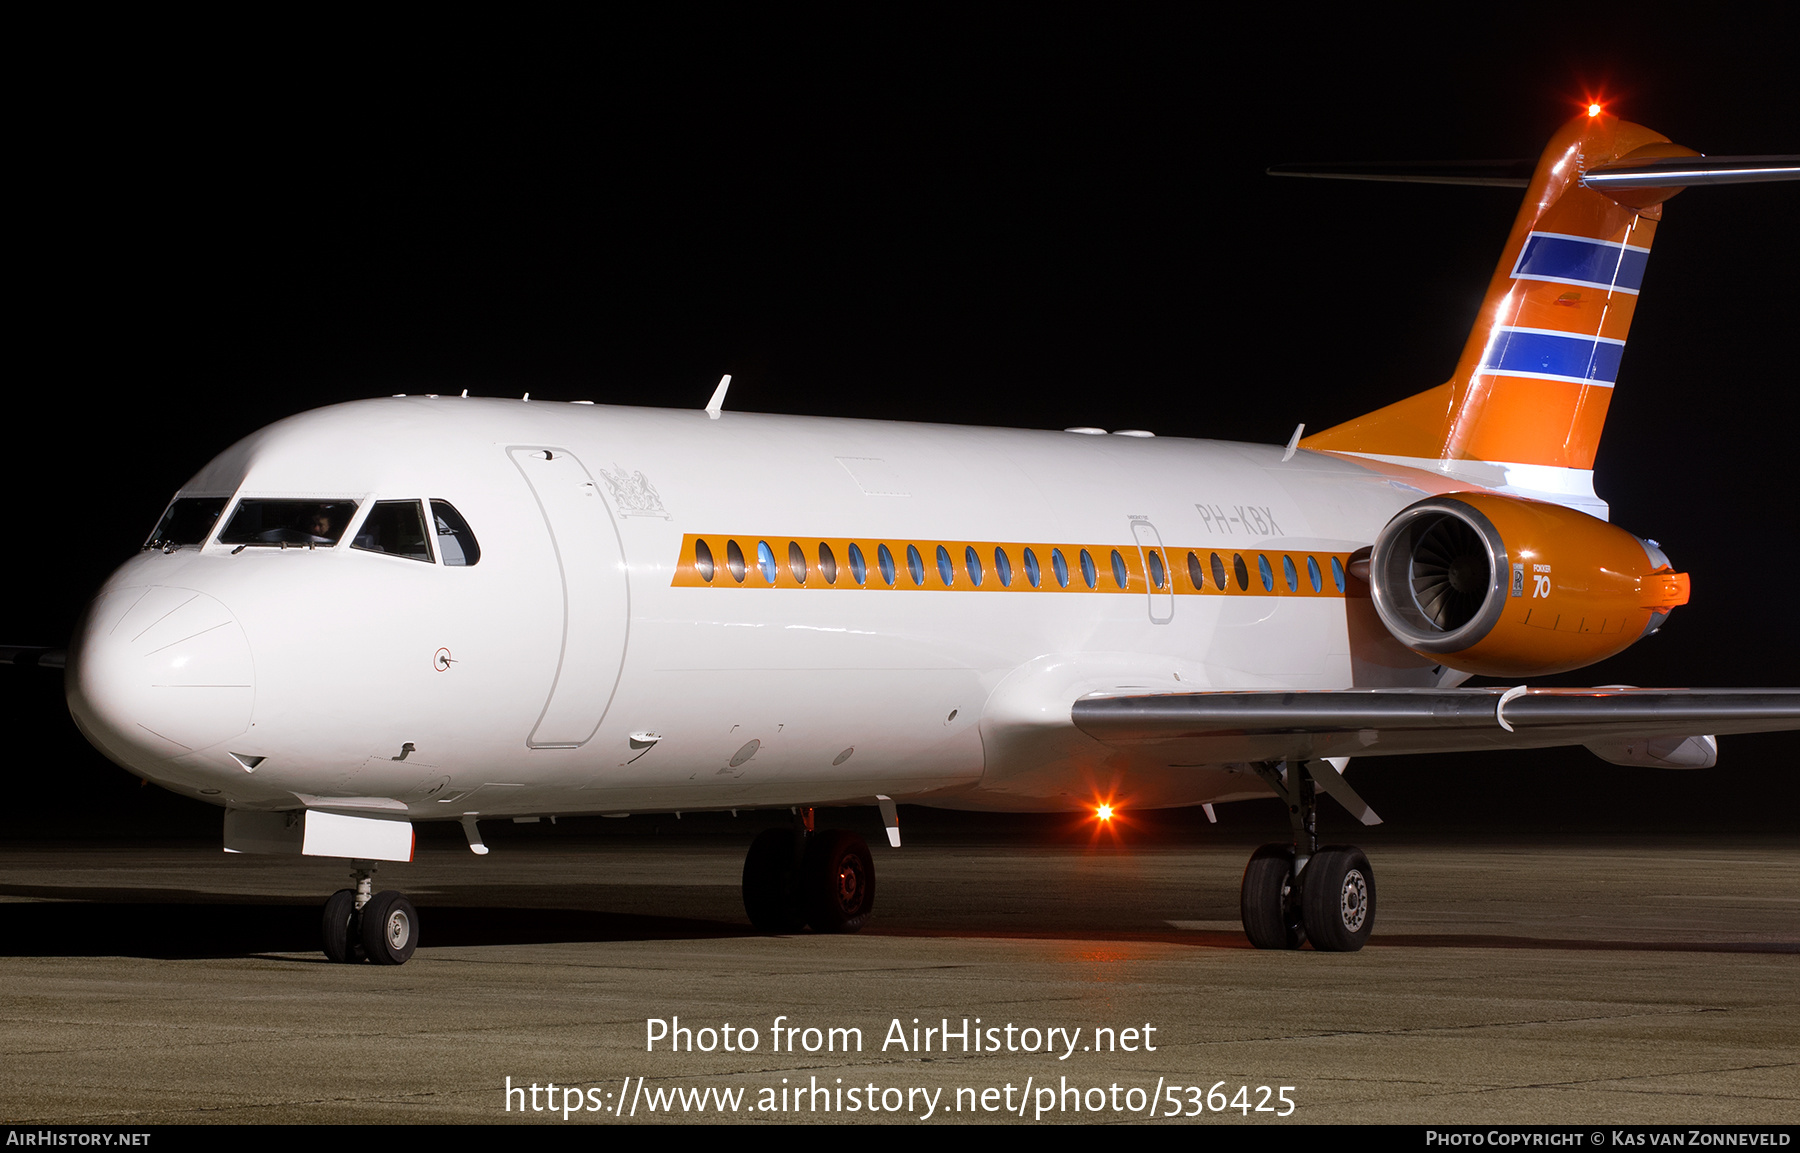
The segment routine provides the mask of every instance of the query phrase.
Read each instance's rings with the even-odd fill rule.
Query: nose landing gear
[[[366,960],[378,964],[397,965],[405,963],[417,948],[419,923],[416,909],[400,892],[389,890],[371,894],[374,863],[355,861],[352,874],[357,888],[337,890],[324,904],[322,923],[322,946],[327,959],[337,963],[352,963]]]

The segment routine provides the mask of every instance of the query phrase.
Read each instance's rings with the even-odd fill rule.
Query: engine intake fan
[[[1671,608],[1688,600],[1688,578],[1672,570],[1660,549],[1609,523],[1558,505],[1490,493],[1467,493],[1423,499],[1398,513],[1384,528],[1372,548],[1369,570],[1370,594],[1383,624],[1407,648],[1461,671],[1500,676],[1541,675],[1581,667],[1619,652],[1660,625]]]
[[[1493,522],[1472,506],[1451,498],[1432,498],[1404,509],[1385,527],[1372,552],[1370,566],[1371,594],[1382,620],[1397,639],[1415,651],[1433,655],[1461,652],[1486,636],[1498,619],[1505,602],[1506,547]]]

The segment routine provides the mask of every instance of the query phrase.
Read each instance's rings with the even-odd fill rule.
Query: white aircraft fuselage
[[[226,849],[349,858],[356,885],[326,899],[320,941],[328,959],[403,964],[418,945],[417,909],[398,891],[373,891],[374,862],[411,860],[415,820],[456,819],[479,854],[481,818],[790,806],[794,827],[763,829],[745,854],[744,911],[766,933],[856,931],[873,911],[874,863],[859,835],[814,827],[815,806],[876,804],[896,846],[899,802],[1013,811],[1164,807],[1280,795],[1292,837],[1253,852],[1240,887],[1245,935],[1259,948],[1355,951],[1369,940],[1378,903],[1373,869],[1358,847],[1318,844],[1317,796],[1327,794],[1366,825],[1381,820],[1341,774],[1349,757],[1582,744],[1610,763],[1662,769],[1710,767],[1720,734],[1800,729],[1800,691],[1788,689],[1539,689],[1520,682],[1596,663],[1658,630],[1691,589],[1659,546],[1608,523],[1592,470],[1664,201],[1684,186],[1800,178],[1793,158],[1706,158],[1593,105],[1555,133],[1539,161],[1451,380],[1280,448],[1081,430],[1023,431],[722,412],[725,380],[706,410],[678,411],[426,395],[349,403],[280,421],[225,451],[182,488],[142,552],[109,579],[73,638],[67,660],[70,709],[90,741],[143,778],[226,807]],[[1457,688],[1474,673],[1507,678],[1509,689]]]
[[[1305,450],[1159,437],[1014,430],[441,396],[369,400],[302,414],[260,431],[219,456],[180,495],[356,502],[356,516],[334,545],[220,544],[220,521],[202,547],[148,548],[116,572],[97,597],[71,651],[70,704],[85,734],[119,763],[172,790],[245,811],[321,808],[424,819],[858,803],[880,796],[947,807],[1013,810],[1081,809],[1105,798],[1163,807],[1269,795],[1254,773],[1104,747],[1073,728],[1069,702],[1091,690],[1165,692],[1453,685],[1465,678],[1393,643],[1341,567],[1401,509],[1429,494],[1473,487],[1420,470]],[[449,501],[480,543],[476,565],[445,565],[441,537],[429,562],[350,546],[377,501]],[[709,582],[694,567],[699,540],[717,560]],[[736,580],[726,554],[733,542],[745,557]],[[851,572],[850,543],[863,553],[863,580]],[[884,544],[894,560],[891,587],[878,556]],[[1223,590],[1212,577],[1213,554],[1227,567]]]

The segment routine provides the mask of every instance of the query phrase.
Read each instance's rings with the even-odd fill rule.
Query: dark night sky
[[[1594,91],[1621,113],[1709,154],[1800,152],[1792,61],[1772,29],[1736,27],[1510,29],[1485,37],[1431,38],[1408,24],[1220,20],[1189,10],[1023,10],[970,22],[962,14],[727,16],[530,28],[113,28],[104,41],[46,35],[15,163],[15,409],[6,468],[18,526],[1,642],[62,644],[84,599],[142,540],[172,492],[218,450],[280,416],[340,400],[423,390],[699,408],[722,372],[733,372],[732,409],[1053,428],[1077,424],[1278,443],[1302,420],[1313,431],[1438,383],[1449,374],[1518,203],[1516,191],[1271,180],[1263,169],[1286,160],[1527,158]],[[1694,189],[1671,202],[1657,242],[1599,460],[1599,489],[1624,527],[1659,540],[1693,577],[1694,599],[1657,639],[1561,683],[1793,685],[1795,519],[1786,459],[1797,188]],[[1730,789],[1786,746],[1773,738],[1736,738],[1706,779],[1610,769],[1582,753],[1542,762],[1583,780],[1576,815],[1600,812],[1621,789],[1675,809],[1710,791],[1723,815],[1770,801]],[[25,748],[84,773],[106,774],[43,693],[26,687]],[[1471,758],[1484,780],[1516,766]]]

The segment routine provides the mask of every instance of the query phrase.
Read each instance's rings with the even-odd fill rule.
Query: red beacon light
[[[1598,116],[1602,111],[1602,105],[1597,102],[1593,102],[1588,105],[1587,111],[1590,118]]]
[[[1112,805],[1103,803],[1096,806],[1095,813],[1098,820],[1103,823],[1110,821],[1114,814],[1114,809]]]

